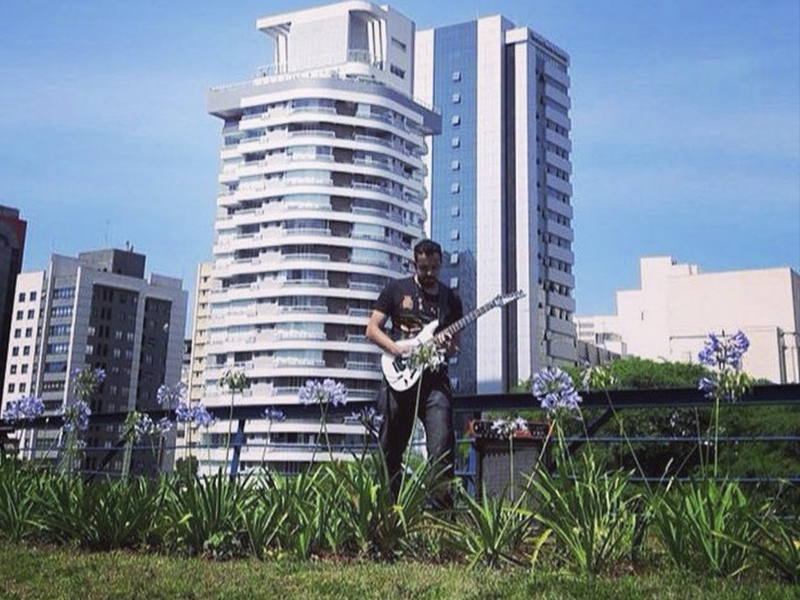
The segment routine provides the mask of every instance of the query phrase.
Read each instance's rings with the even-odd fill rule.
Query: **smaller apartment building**
[[[17,279],[5,382],[2,392],[3,407],[10,400],[29,395],[42,397],[46,415],[55,415],[75,391],[71,389],[70,372],[86,366],[105,369],[106,377],[90,405],[93,415],[157,409],[156,393],[161,383],[176,383],[180,378],[187,296],[179,280],[154,274],[147,281],[144,277],[145,256],[133,252],[113,249],[81,253],[78,258],[52,255],[48,271],[21,273]],[[108,451],[119,441],[121,433],[121,425],[91,424],[85,435],[87,449],[84,469],[98,468]],[[24,456],[55,459],[53,453],[59,430],[38,430],[19,441]],[[114,472],[122,471],[122,459],[120,455],[107,468]],[[132,465],[135,471],[139,457],[134,453]]]
[[[640,289],[618,291],[616,295],[616,315],[576,316],[579,339],[624,355],[628,354],[650,359],[689,362],[695,361],[709,332],[731,334],[740,329],[750,338],[751,346],[744,359],[744,368],[750,375],[779,383],[800,383],[800,275],[789,267],[702,273],[697,265],[677,263],[671,256],[641,258],[640,263]]]

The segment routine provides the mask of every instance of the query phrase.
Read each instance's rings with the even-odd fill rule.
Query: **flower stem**
[[[608,389],[604,386],[603,388],[609,407],[612,412],[630,452],[636,465],[640,475],[645,483],[648,491],[652,492],[648,479],[645,474],[631,442],[625,430],[623,419],[620,419],[611,399]]]
[[[509,457],[510,479],[510,487],[511,501],[513,502],[515,498],[515,483],[514,460],[514,449],[513,444],[514,434],[512,431],[509,437]]]
[[[720,403],[719,394],[715,394],[714,401],[715,401],[714,410],[714,466],[713,473],[715,480],[718,473],[718,455],[719,425]]]
[[[232,432],[232,424],[234,404],[235,392],[234,388],[231,391],[231,400],[229,412],[228,425],[228,429],[226,439],[225,468],[226,470],[228,467],[229,455],[231,438]]]

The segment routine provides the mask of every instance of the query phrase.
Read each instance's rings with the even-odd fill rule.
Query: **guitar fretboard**
[[[515,293],[497,297],[459,319],[442,330],[434,336],[435,343],[441,343],[446,336],[454,334],[467,326],[492,309],[519,298],[525,294],[520,291]]]

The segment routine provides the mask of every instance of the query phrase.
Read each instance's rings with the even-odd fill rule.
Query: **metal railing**
[[[577,452],[586,442],[617,445],[623,451],[626,444],[674,444],[683,445],[709,442],[713,439],[695,435],[672,436],[656,435],[634,435],[627,437],[599,432],[619,413],[634,409],[681,409],[686,408],[709,409],[714,404],[697,389],[681,388],[675,389],[620,390],[606,392],[583,392],[582,411],[588,415],[583,433],[565,437],[570,452]],[[219,444],[193,445],[194,454],[202,460],[203,456],[230,450],[229,473],[238,476],[243,448],[259,447],[269,454],[271,447],[247,442],[247,424],[257,421],[264,422],[264,410],[269,407],[282,409],[289,422],[307,423],[318,421],[320,413],[317,405],[289,404],[276,404],[274,395],[271,402],[252,402],[249,395],[248,400],[237,405],[208,407],[209,412],[222,422],[231,419],[235,425],[229,447]],[[530,393],[456,396],[453,401],[454,414],[478,419],[487,412],[500,412],[536,410],[538,406]],[[6,451],[17,451],[17,440],[10,437],[14,431],[23,432],[39,431],[52,447],[36,451],[56,456],[60,448],[56,443],[62,424],[60,416],[45,416],[25,422],[9,422],[0,420],[0,445]],[[800,384],[756,385],[737,402],[725,405],[725,410],[736,410],[741,407],[800,406]],[[119,475],[106,467],[124,454],[126,442],[120,439],[110,445],[107,439],[102,446],[87,445],[83,451],[96,457],[102,457],[93,468],[84,468],[83,473],[89,479],[101,474],[110,476]],[[712,440],[720,444],[800,444],[800,432],[768,433],[749,432],[741,435],[722,434]],[[343,417],[362,408],[373,406],[374,399],[367,390],[352,390],[349,405],[328,408],[329,425],[343,422]],[[128,412],[92,413],[89,424],[102,432],[110,427],[118,431],[124,424]],[[787,473],[779,476],[750,475],[735,478],[743,482],[785,482],[800,483],[800,473]],[[472,445],[468,463],[456,471],[468,481],[474,481],[476,465],[473,438],[461,436],[456,443]],[[338,453],[363,450],[369,439],[356,443],[344,443],[331,449]],[[158,445],[161,455],[184,451],[187,447],[185,442],[173,442],[166,446]],[[175,420],[175,411],[154,410],[146,411],[155,422],[164,417]],[[275,388],[275,394],[287,402],[299,388]],[[133,444],[132,450],[153,452],[153,444]],[[319,446],[316,453],[317,460],[325,460],[327,455]],[[291,444],[292,449],[302,449],[302,444]],[[215,431],[214,436],[225,435]]]

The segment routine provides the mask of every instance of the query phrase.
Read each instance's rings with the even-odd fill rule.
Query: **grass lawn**
[[[467,569],[458,563],[441,566],[414,562],[380,563],[305,562],[244,560],[224,562],[119,552],[89,553],[63,548],[37,548],[0,543],[0,598],[26,600],[67,599],[89,600],[124,599],[303,599],[408,600],[443,599],[594,599],[624,600],[628,598],[709,599],[800,598],[800,589],[767,578],[747,577],[738,581],[701,577],[672,570],[654,569],[646,574],[588,579],[567,573],[535,572],[518,569],[499,570]]]

